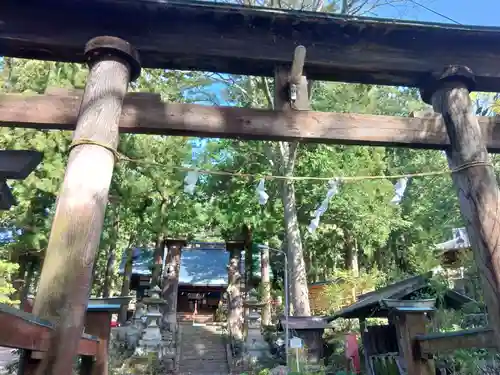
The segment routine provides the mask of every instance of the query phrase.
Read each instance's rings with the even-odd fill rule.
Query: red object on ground
[[[359,350],[357,339],[357,335],[353,333],[351,334],[346,334],[345,349],[345,354],[346,358],[350,360],[352,366],[351,371],[357,374],[361,371],[360,361]]]

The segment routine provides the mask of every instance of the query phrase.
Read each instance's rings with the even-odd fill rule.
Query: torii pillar
[[[85,55],[90,68],[70,151],[66,172],[58,198],[56,209],[33,311],[35,315],[48,320],[54,324],[54,332],[50,338],[49,350],[36,370],[36,375],[71,375],[75,356],[83,329],[85,315],[90,291],[92,270],[101,235],[108,195],[116,157],[115,152],[119,140],[118,127],[124,98],[130,82],[139,77],[141,69],[137,53],[129,43],[116,37],[101,36],[91,40],[86,44]]]
[[[421,89],[422,100],[433,106],[435,112],[442,115],[450,141],[450,146],[447,150],[448,162],[453,173],[452,177],[458,195],[461,212],[466,226],[474,256],[482,282],[484,297],[488,312],[490,327],[494,330],[496,345],[500,350],[500,192],[495,173],[488,154],[484,136],[478,122],[469,94],[475,87],[475,76],[469,68],[464,66],[447,66],[440,74],[432,74],[426,86]]]

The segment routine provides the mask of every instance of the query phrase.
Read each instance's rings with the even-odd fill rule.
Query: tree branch
[[[264,92],[266,98],[268,103],[268,108],[270,109],[274,109],[274,103],[269,85],[268,81],[265,77],[261,77],[261,87]]]

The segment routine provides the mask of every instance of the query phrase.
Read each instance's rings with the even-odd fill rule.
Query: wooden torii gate
[[[496,119],[476,119],[469,96],[471,90],[500,91],[500,72],[497,65],[500,55],[500,29],[444,25],[342,17],[313,13],[275,10],[202,3],[153,0],[90,0],[83,2],[53,0],[20,3],[15,0],[3,0],[0,4],[0,55],[73,62],[88,61],[90,72],[83,95],[72,93],[32,96],[4,95],[0,96],[0,125],[5,126],[75,130],[66,173],[59,197],[33,313],[57,323],[46,355],[38,374],[69,375],[81,335],[92,267],[101,232],[114,164],[119,131],[136,133],[230,137],[253,139],[397,146],[445,149],[447,153],[461,207],[483,283],[485,298],[496,345],[500,344],[500,241],[499,190],[487,151],[500,151],[500,136]],[[128,84],[140,75],[139,54],[143,67],[213,71],[224,73],[272,76],[278,71],[276,93],[280,111],[234,108],[211,108],[194,105],[163,103],[156,97],[134,94],[126,95]],[[308,105],[304,74],[310,79],[419,87],[424,101],[433,105],[436,115],[423,119],[294,111],[296,102]],[[290,71],[292,53],[298,44],[306,47],[308,56],[302,69]]]

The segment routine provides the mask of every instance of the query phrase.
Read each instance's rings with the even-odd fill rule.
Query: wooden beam
[[[473,329],[461,331],[444,333],[439,333],[415,336],[415,339],[418,351],[422,358],[430,358],[439,353],[461,349],[472,349],[491,348],[496,349],[495,339],[493,330],[489,328],[480,328],[476,329]]]
[[[33,314],[27,313],[14,309],[2,304],[0,307],[0,325],[2,328],[0,331],[0,346],[19,349],[44,352],[48,350],[51,332],[53,328],[50,323],[39,320]],[[97,352],[98,339],[85,335],[81,337],[78,346],[78,354],[82,355],[95,356]]]
[[[393,311],[393,321],[396,327],[396,332],[398,340],[399,355],[402,360],[401,362],[405,370],[407,375],[435,375],[435,366],[432,357],[422,357],[415,351],[414,342],[414,336],[426,334],[426,327],[427,317],[424,312],[414,311]]]
[[[20,4],[18,0],[1,0],[0,5],[0,55],[58,61],[84,62],[83,50],[86,41],[97,35],[119,36],[138,47],[143,67],[208,71],[239,74],[273,76],[275,65],[290,64],[295,46],[302,45],[308,50],[303,73],[310,79],[411,86],[419,86],[428,72],[436,71],[449,64],[462,64],[468,66],[477,73],[477,90],[500,92],[500,72],[495,63],[500,57],[499,28],[446,25],[341,16],[311,12],[288,11],[203,2],[150,0],[98,0],[76,1],[59,0],[31,1]]]
[[[104,309],[96,311],[88,310],[85,319],[85,331],[94,336],[99,338],[98,348],[95,357],[95,361],[92,367],[92,375],[108,375],[109,349],[109,344],[111,328],[112,313],[117,312],[105,307]]]
[[[256,140],[272,140],[314,142],[336,144],[350,144],[384,146],[400,146],[416,148],[443,149],[449,146],[449,140],[441,116],[435,115],[419,118],[304,111],[291,111],[287,112],[230,107],[213,107],[190,104],[164,103],[155,95],[139,93],[132,93],[126,96],[120,121],[120,132],[129,133],[251,139]],[[5,94],[0,96],[0,126],[11,126],[40,129],[74,130],[78,114],[81,97],[77,95],[31,95]],[[490,152],[500,152],[500,119],[493,117],[484,117],[479,119],[484,139]]]

